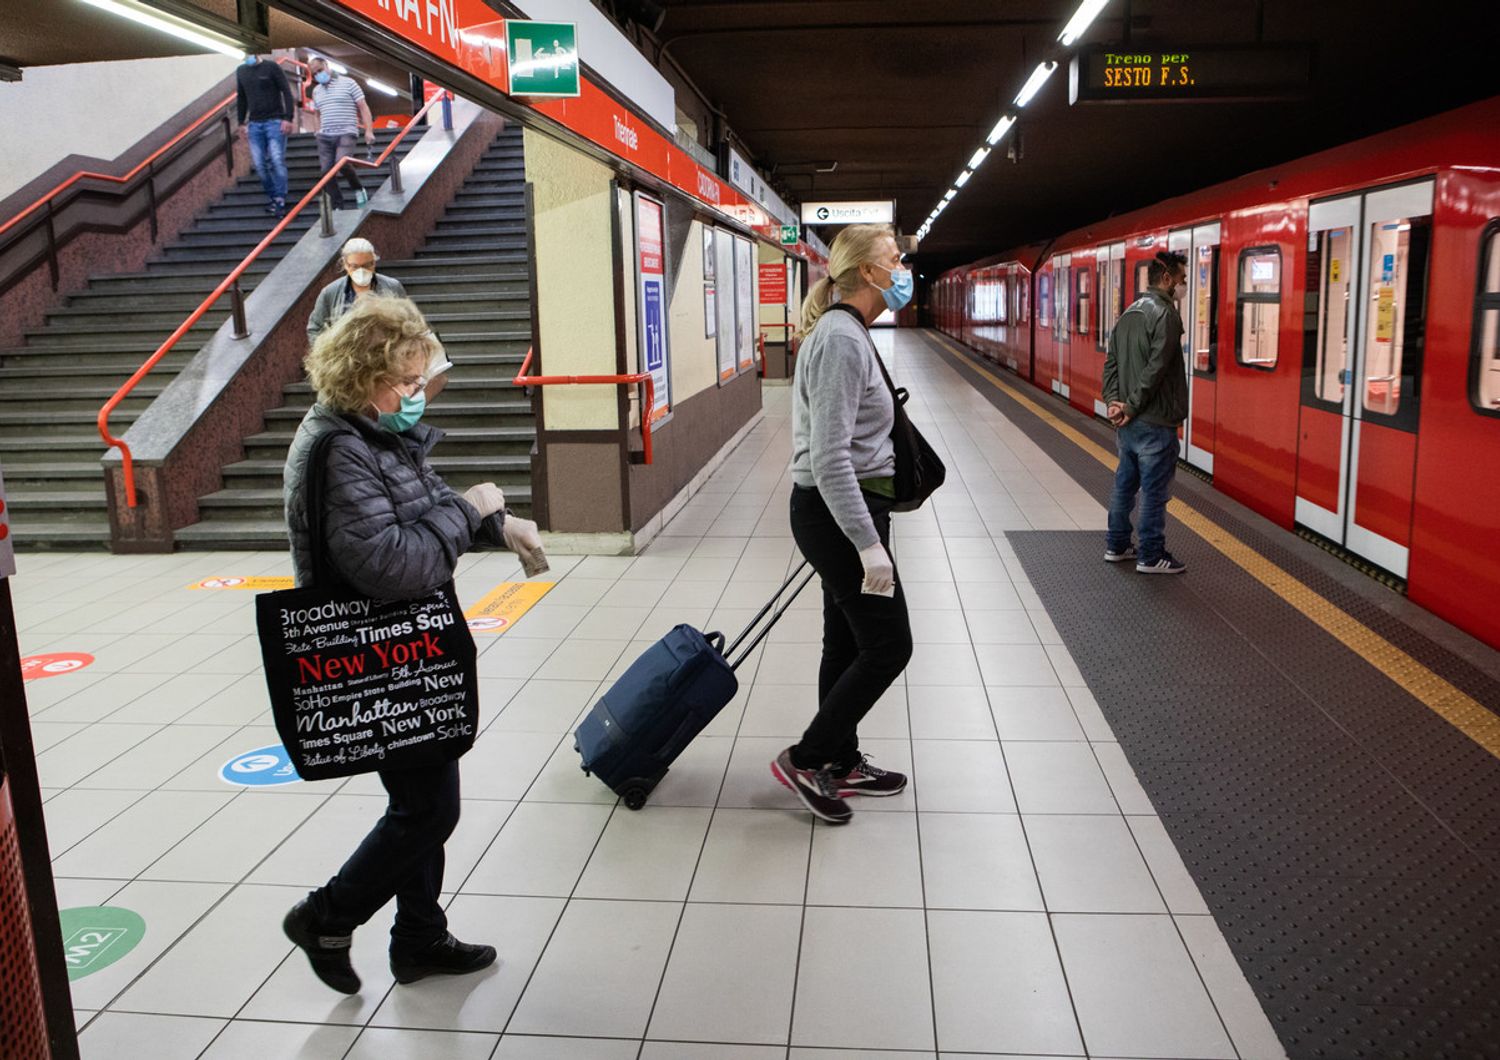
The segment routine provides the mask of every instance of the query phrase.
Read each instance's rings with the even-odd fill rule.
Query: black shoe
[[[1148,574],[1176,575],[1185,572],[1186,566],[1169,553],[1164,551],[1159,558],[1151,562],[1137,561],[1136,568],[1137,573]]]
[[[865,796],[887,797],[900,794],[907,787],[907,778],[902,774],[874,766],[866,755],[861,755],[858,763],[843,775],[837,778],[840,799],[858,795]]]
[[[831,824],[846,824],[852,816],[852,811],[840,795],[840,778],[828,767],[819,770],[801,769],[795,766],[791,759],[791,748],[787,748],[771,763],[771,772],[776,779],[795,793],[807,809],[817,817]]]
[[[390,968],[398,984],[409,984],[433,974],[460,975],[476,972],[493,964],[498,956],[493,946],[462,943],[449,933],[425,949],[413,954],[402,955],[392,951],[390,958]]]
[[[350,961],[351,935],[329,935],[321,933],[314,920],[309,900],[305,899],[295,905],[284,918],[283,927],[286,936],[306,953],[313,971],[328,987],[345,994],[359,993],[361,982]]]

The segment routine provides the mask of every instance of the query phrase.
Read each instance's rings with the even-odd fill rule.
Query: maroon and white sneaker
[[[790,747],[778,755],[769,768],[775,778],[794,792],[811,813],[830,824],[844,824],[852,818],[852,811],[839,795],[840,781],[830,769],[800,769],[793,766]]]
[[[840,798],[845,798],[856,795],[883,797],[900,794],[908,783],[905,775],[874,766],[867,756],[862,755],[859,762],[838,780]]]

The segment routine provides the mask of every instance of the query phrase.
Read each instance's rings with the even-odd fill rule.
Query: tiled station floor
[[[858,801],[848,827],[817,826],[767,771],[772,756],[797,737],[814,708],[819,629],[818,594],[811,588],[741,673],[742,693],[679,762],[642,812],[630,812],[578,768],[570,730],[604,685],[673,623],[738,630],[794,563],[786,516],[789,390],[767,387],[765,418],[639,558],[553,558],[556,587],[503,637],[480,635],[485,731],[463,763],[464,814],[447,854],[451,928],[462,938],[496,944],[500,964],[477,976],[394,987],[384,961],[389,909],[354,936],[363,993],[347,999],[322,987],[279,932],[283,911],[335,869],[382,808],[374,778],[241,789],[219,779],[220,766],[238,754],[277,742],[265,702],[249,591],[188,591],[201,577],[290,573],[284,555],[254,552],[137,557],[26,554],[15,582],[24,653],[81,651],[97,657],[89,668],[27,685],[62,908],[111,905],[139,913],[146,935],[124,958],[72,983],[84,1055],[93,1058],[460,1058],[508,1060],[912,1060],[941,1057],[1263,1058],[1282,1055],[1272,1030],[1006,540],[1006,530],[1102,528],[1103,510],[914,336],[885,332],[877,339],[911,393],[913,415],[949,459],[950,480],[926,511],[895,517],[895,549],[919,642],[911,666],[864,726],[865,747],[879,764],[913,773],[916,783],[899,799]],[[466,557],[458,581],[466,604],[520,573],[508,552]]]

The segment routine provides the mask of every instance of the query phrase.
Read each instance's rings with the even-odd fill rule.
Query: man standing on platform
[[[247,138],[253,164],[259,175],[267,198],[266,212],[277,217],[284,215],[288,181],[285,159],[286,139],[293,129],[295,102],[285,75],[277,62],[249,54],[237,71],[237,113],[242,135]]]
[[[374,145],[373,119],[364,95],[358,84],[348,76],[334,73],[325,59],[313,58],[310,67],[315,84],[312,90],[312,106],[319,116],[317,139],[321,171],[326,173],[341,159],[353,154],[357,135],[363,126],[367,147]],[[355,205],[362,205],[367,197],[355,166],[344,165],[341,176],[355,194]],[[345,201],[337,179],[326,185],[334,209],[344,209]]]
[[[1165,549],[1165,511],[1179,453],[1178,429],[1188,413],[1188,387],[1182,346],[1183,326],[1177,306],[1186,294],[1186,258],[1176,252],[1159,252],[1147,268],[1148,289],[1120,316],[1110,337],[1103,379],[1103,393],[1109,420],[1116,425],[1119,462],[1109,509],[1105,561],[1115,563],[1136,559],[1136,572],[1148,574],[1180,574],[1187,568]],[[1138,550],[1131,545],[1131,515],[1139,491]]]

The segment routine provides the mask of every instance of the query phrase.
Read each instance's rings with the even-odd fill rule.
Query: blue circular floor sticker
[[[301,780],[283,745],[276,744],[240,754],[224,764],[220,772],[221,779],[228,783],[244,786],[271,786],[297,782]]]

